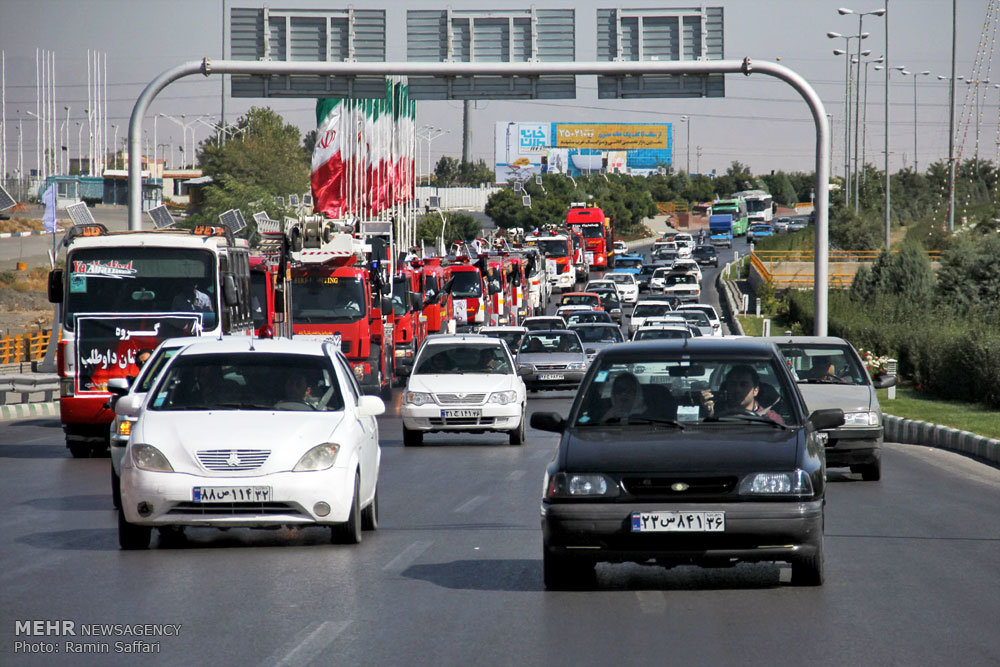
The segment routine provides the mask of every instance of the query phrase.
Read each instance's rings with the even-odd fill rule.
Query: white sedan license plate
[[[721,511],[668,512],[639,512],[631,514],[631,532],[725,532],[725,513]]]
[[[451,410],[441,410],[441,417],[445,419],[452,418],[479,418],[481,415],[481,410],[475,409],[455,409]]]
[[[544,373],[539,375],[539,381],[554,380],[561,380],[565,379],[564,374],[554,373]]]
[[[265,486],[238,486],[234,487],[193,487],[192,498],[194,502],[205,503],[257,502],[269,502],[272,498],[272,488]]]

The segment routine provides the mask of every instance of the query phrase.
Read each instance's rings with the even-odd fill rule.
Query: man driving
[[[706,418],[716,418],[742,414],[751,414],[768,418],[777,423],[784,424],[783,418],[768,406],[761,404],[758,400],[760,389],[760,380],[758,372],[750,365],[741,364],[731,367],[716,395],[710,390],[702,391],[700,397]]]

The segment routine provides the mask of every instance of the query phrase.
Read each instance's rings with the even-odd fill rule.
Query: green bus
[[[711,211],[713,215],[717,215],[728,214],[732,216],[732,233],[734,237],[739,236],[745,236],[749,225],[748,213],[745,201],[742,199],[730,199],[726,200],[718,200],[713,203]]]

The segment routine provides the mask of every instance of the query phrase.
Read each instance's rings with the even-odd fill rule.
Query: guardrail
[[[6,364],[27,361],[40,360],[44,358],[51,340],[51,330],[45,330],[40,332],[11,336],[0,338],[0,364]]]
[[[815,250],[755,250],[754,254],[758,255],[761,261],[768,262],[814,262]],[[829,262],[867,262],[874,261],[882,251],[871,250],[829,250]],[[935,250],[925,251],[931,261],[940,260],[941,251]],[[898,253],[898,249],[894,249],[890,252]]]
[[[813,263],[811,250],[808,259],[801,259],[785,257],[777,258],[773,256],[778,253],[797,253],[802,251],[754,251],[750,256],[752,270],[756,272],[764,282],[775,287],[794,287],[811,288],[814,283],[814,276],[800,272],[774,272],[773,262],[806,262]],[[847,289],[853,282],[855,273],[832,272],[827,275],[830,287]],[[865,261],[834,258],[834,253],[844,251],[831,251],[830,262]],[[768,267],[764,262],[770,262],[772,266]]]
[[[22,374],[0,375],[0,405],[5,405],[53,401],[59,397],[59,378],[57,374]]]

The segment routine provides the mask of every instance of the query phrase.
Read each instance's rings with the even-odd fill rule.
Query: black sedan
[[[546,470],[542,508],[544,584],[551,589],[593,586],[597,562],[632,562],[670,567],[685,564],[727,568],[737,562],[783,561],[792,563],[792,584],[819,585],[823,582],[823,546],[825,462],[818,431],[844,423],[842,410],[819,410],[807,416],[805,404],[775,345],[742,340],[698,339],[621,344],[599,352],[586,375],[566,420],[557,413],[533,413],[531,427],[561,433],[558,453]]]

